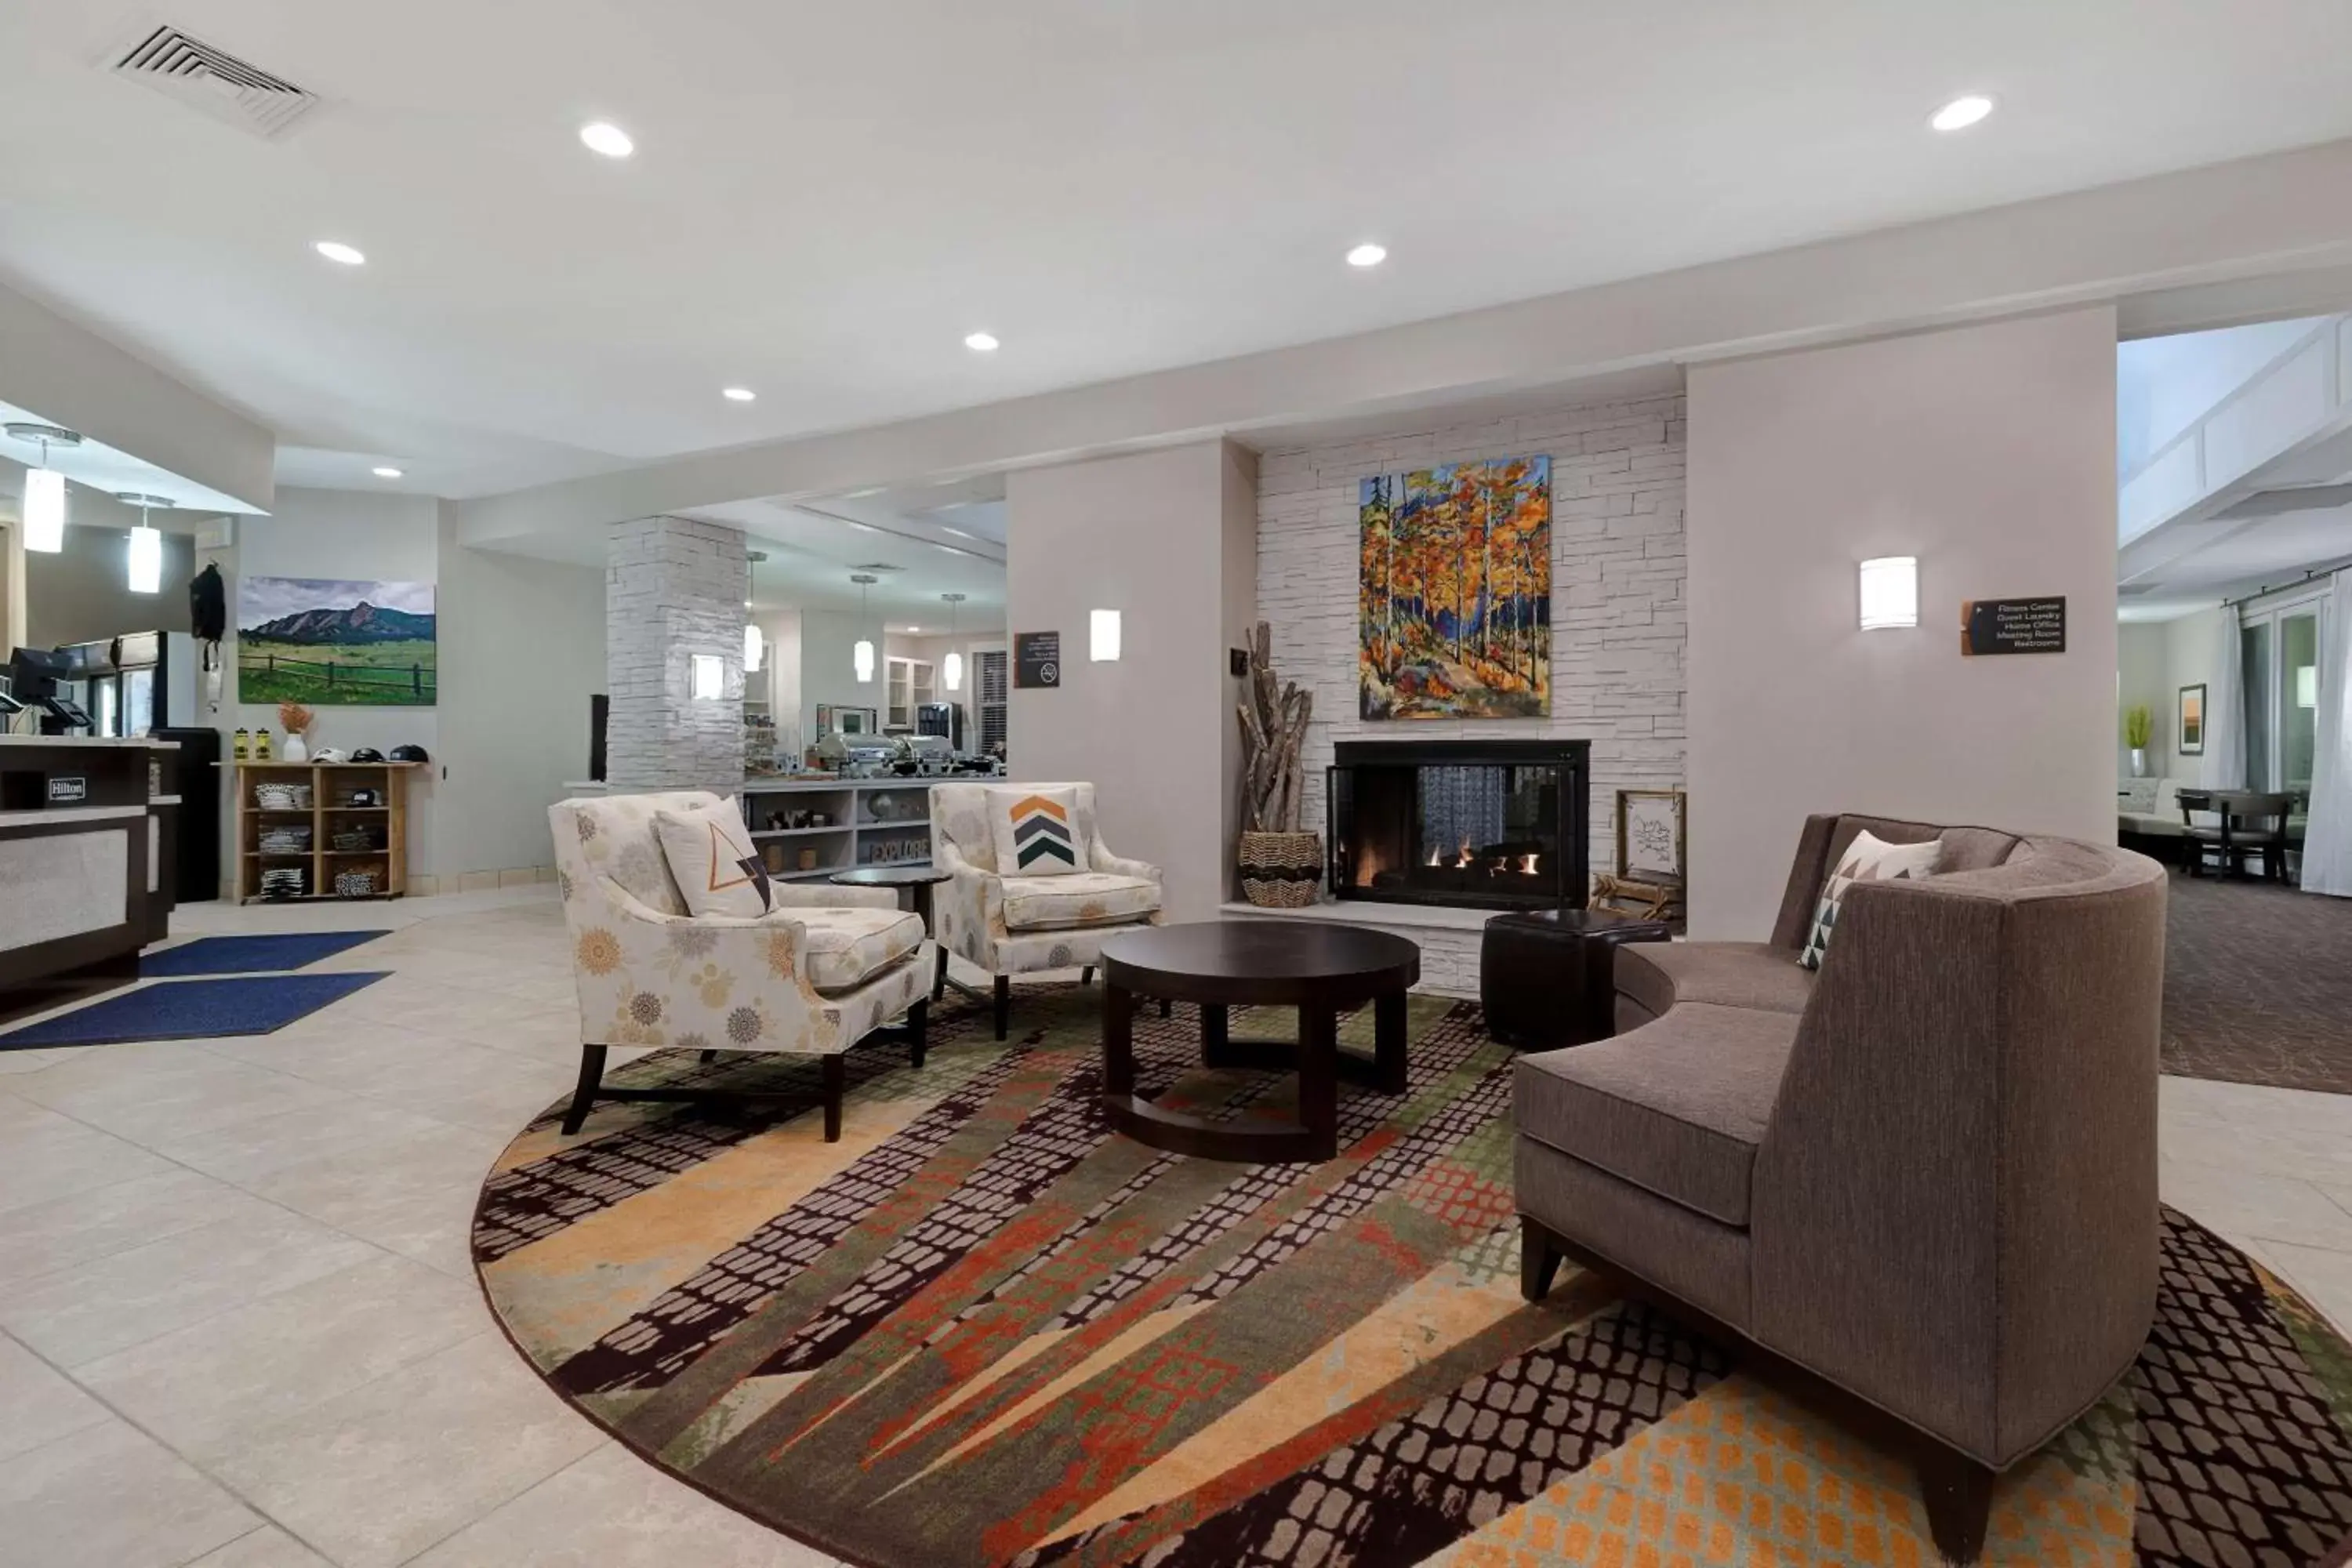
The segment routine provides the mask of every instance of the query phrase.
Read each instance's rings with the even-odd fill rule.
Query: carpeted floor
[[[2176,873],[2170,880],[2162,1058],[2166,1073],[2352,1095],[2352,902],[2256,882],[2191,879]]]
[[[1509,1054],[1485,1037],[1474,1005],[1416,999],[1409,1092],[1343,1094],[1341,1157],[1324,1165],[1244,1166],[1163,1156],[1108,1132],[1098,1114],[1097,992],[1067,987],[1023,993],[1014,1045],[995,1046],[972,1011],[938,1027],[928,1069],[914,1074],[897,1045],[855,1051],[844,1140],[824,1145],[813,1111],[779,1121],[643,1105],[604,1107],[572,1141],[544,1118],[516,1139],[484,1187],[473,1242],[488,1300],[510,1336],[559,1392],[652,1462],[785,1532],[867,1568],[1143,1564],[1187,1568],[1934,1562],[1909,1469],[1664,1317],[1573,1272],[1538,1306],[1519,1300],[1508,1146]],[[2002,1481],[1987,1563],[2323,1563],[2352,1531],[2352,1348],[2241,1252],[2169,1214],[2158,1325],[2138,1364],[2104,1404]],[[1284,1105],[1294,1079],[1201,1070],[1189,1009],[1137,1022],[1141,1089],[1203,1114],[1250,1117]],[[659,1053],[623,1069],[636,1078],[816,1087],[814,1064]]]

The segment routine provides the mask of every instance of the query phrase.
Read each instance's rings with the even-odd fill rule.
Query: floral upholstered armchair
[[[995,1036],[1006,1038],[1012,975],[1056,969],[1097,966],[1102,942],[1118,931],[1162,923],[1162,873],[1158,867],[1116,856],[1100,838],[1092,784],[1015,784],[992,780],[988,784],[941,783],[931,788],[933,867],[951,875],[934,895],[935,934],[943,946],[993,976]],[[990,790],[1075,791],[1075,837],[1086,847],[1087,870],[1053,876],[1001,875],[988,798]]]
[[[608,1047],[646,1047],[778,1053],[821,1058],[826,1141],[839,1139],[845,1051],[901,1015],[916,1067],[922,1066],[928,993],[936,961],[919,918],[900,911],[890,890],[773,882],[771,911],[761,918],[691,917],[664,856],[653,820],[657,810],[685,812],[719,805],[716,795],[694,792],[566,799],[549,808],[560,887],[571,938],[582,1022],[583,1058],[579,1083],[562,1131],[576,1133],[597,1100],[719,1098],[684,1091],[605,1088],[600,1082]]]

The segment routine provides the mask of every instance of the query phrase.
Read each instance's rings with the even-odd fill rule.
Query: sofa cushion
[[[1040,877],[1009,877],[1003,879],[1006,930],[1015,931],[1073,929],[1132,921],[1160,910],[1162,891],[1159,884],[1147,879],[1100,872],[1088,871]]]
[[[1661,1016],[1681,1002],[1696,1002],[1790,1013],[1801,1012],[1810,997],[1814,978],[1789,950],[1768,943],[1715,942],[1626,944],[1618,947],[1614,962],[1614,990],[1635,1002],[1650,1016]]]
[[[1933,874],[1943,851],[1941,839],[1895,844],[1883,841],[1865,829],[1857,835],[1839,858],[1822,889],[1816,910],[1812,930],[1797,959],[1806,968],[1818,970],[1832,942],[1846,890],[1856,883],[1920,879]]]
[[[1751,1170],[1801,1023],[1796,1014],[1683,1002],[1655,1022],[1607,1041],[1520,1058],[1515,1067],[1515,1124],[1518,1133],[1727,1225],[1748,1224]]]
[[[917,951],[925,938],[924,925],[918,916],[894,909],[829,906],[819,908],[792,908],[777,911],[771,919],[803,924],[806,933],[805,972],[812,985],[822,994],[855,989]]]

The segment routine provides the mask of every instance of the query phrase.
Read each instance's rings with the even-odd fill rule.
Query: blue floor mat
[[[296,970],[390,932],[379,930],[308,933],[268,934],[205,937],[141,956],[140,972],[142,978],[168,978],[197,975],[247,973]]]
[[[387,976],[387,972],[184,980],[157,984],[122,992],[80,1008],[0,1036],[0,1050],[95,1045],[141,1040],[193,1038],[270,1033]]]

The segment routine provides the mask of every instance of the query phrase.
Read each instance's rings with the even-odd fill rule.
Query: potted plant
[[[281,759],[288,762],[308,761],[306,733],[315,721],[311,709],[298,702],[289,700],[278,703],[279,726],[287,732]]]
[[[2131,775],[2136,778],[2147,777],[2147,750],[2152,735],[2152,711],[2147,705],[2135,705],[2126,710],[2123,719],[2124,734],[2130,754]]]
[[[1259,907],[1298,908],[1316,902],[1323,863],[1320,835],[1300,829],[1303,782],[1300,751],[1311,712],[1312,695],[1294,683],[1280,685],[1270,660],[1270,627],[1263,621],[1256,625],[1248,653],[1248,671],[1238,715],[1244,748],[1240,804],[1243,826],[1236,849],[1244,898]]]

